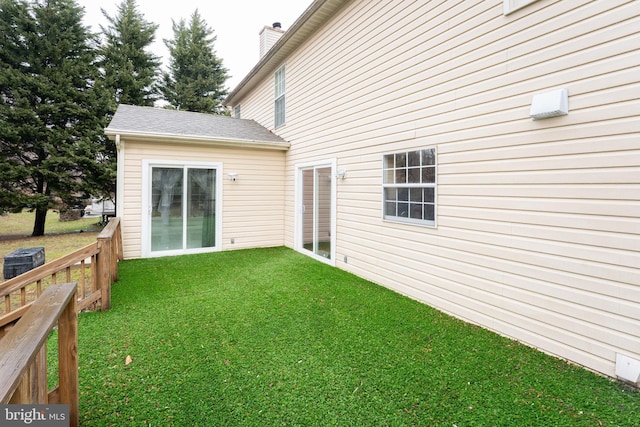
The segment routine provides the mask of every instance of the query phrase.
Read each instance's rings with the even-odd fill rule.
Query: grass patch
[[[10,237],[27,237],[32,234],[35,217],[35,212],[31,212],[24,210],[20,213],[10,213],[0,216],[0,234],[3,238]],[[101,218],[84,218],[74,221],[69,221],[63,222],[59,220],[59,215],[57,211],[50,210],[47,215],[45,225],[45,234],[71,233],[85,231],[98,231],[102,228],[98,223]]]
[[[102,227],[99,223],[99,218],[84,218],[76,221],[60,222],[58,212],[50,211],[47,216],[45,229],[46,235],[38,237],[31,237],[35,213],[24,211],[17,214],[9,214],[0,216],[0,269],[4,268],[4,256],[20,248],[39,247],[45,247],[45,256],[47,262],[61,257],[96,241],[97,236]]]
[[[85,313],[80,316],[79,343],[81,421],[85,425],[258,425],[459,425],[638,425],[640,394],[634,390],[487,331],[452,318],[425,305],[287,249],[275,248],[153,259],[126,261],[120,264],[120,281],[112,287],[112,310],[102,313]]]

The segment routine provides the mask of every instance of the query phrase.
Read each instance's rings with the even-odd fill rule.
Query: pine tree
[[[200,16],[197,10],[192,14],[188,27],[183,18],[179,23],[173,22],[174,39],[164,41],[170,53],[169,73],[163,73],[161,92],[168,103],[174,108],[182,110],[218,114],[227,114],[222,102],[227,93],[224,85],[227,78],[227,70],[223,67],[222,60],[217,57],[214,50],[215,37],[212,30]]]
[[[0,0],[0,113],[0,209],[20,210],[26,207],[36,211],[32,236],[44,235],[47,209],[71,206],[113,178],[113,159],[109,155],[102,138],[108,110],[108,98],[100,84],[94,63],[95,51],[91,46],[95,41],[81,22],[83,11],[73,0],[40,0],[29,2],[22,0]]]
[[[160,58],[145,50],[153,43],[158,25],[144,21],[144,16],[138,11],[135,0],[123,0],[118,6],[116,16],[110,17],[103,8],[103,14],[109,23],[107,27],[101,27],[105,40],[100,50],[101,60],[100,65],[104,73],[105,85],[113,92],[114,102],[114,108],[118,103],[143,106],[152,106],[156,98],[157,89],[154,85],[159,74]]]

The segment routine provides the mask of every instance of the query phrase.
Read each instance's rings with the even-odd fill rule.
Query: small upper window
[[[234,109],[234,117],[238,119],[242,118],[241,117],[241,105],[237,105]]]
[[[385,155],[383,159],[383,219],[433,226],[436,226],[436,148],[427,148],[419,150],[401,152]]]
[[[285,86],[286,88],[285,79],[285,68],[284,64],[281,68],[276,71],[275,76],[275,119],[274,124],[275,128],[285,124]]]
[[[504,15],[507,15],[528,5],[533,3],[538,0],[503,0],[504,8]]]

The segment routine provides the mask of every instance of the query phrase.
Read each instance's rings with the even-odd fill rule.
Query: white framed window
[[[503,0],[504,15],[508,15],[528,5],[533,3],[538,0]]]
[[[234,109],[234,117],[238,119],[242,118],[241,117],[241,105],[237,105]]]
[[[275,116],[274,127],[277,128],[285,124],[286,95],[285,97],[286,87],[285,68],[284,64],[281,68],[276,71],[274,79],[275,83],[274,100],[275,98],[274,105]]]
[[[435,227],[437,215],[436,192],[437,188],[437,164],[436,147],[415,150],[405,151],[384,155],[383,160],[383,219],[393,221],[410,223]]]

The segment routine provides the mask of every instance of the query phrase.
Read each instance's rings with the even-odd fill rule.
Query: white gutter
[[[124,143],[118,141],[122,138],[127,138],[158,143],[187,142],[192,144],[214,146],[238,148],[245,148],[286,151],[290,148],[290,143],[285,141],[266,141],[243,139],[238,139],[197,135],[179,134],[181,135],[151,132],[134,132],[107,128],[104,133],[111,139],[116,139],[116,145]]]
[[[115,134],[115,140],[117,160],[116,193],[116,216],[122,219],[124,211],[124,162],[124,141],[121,141],[120,134]]]

